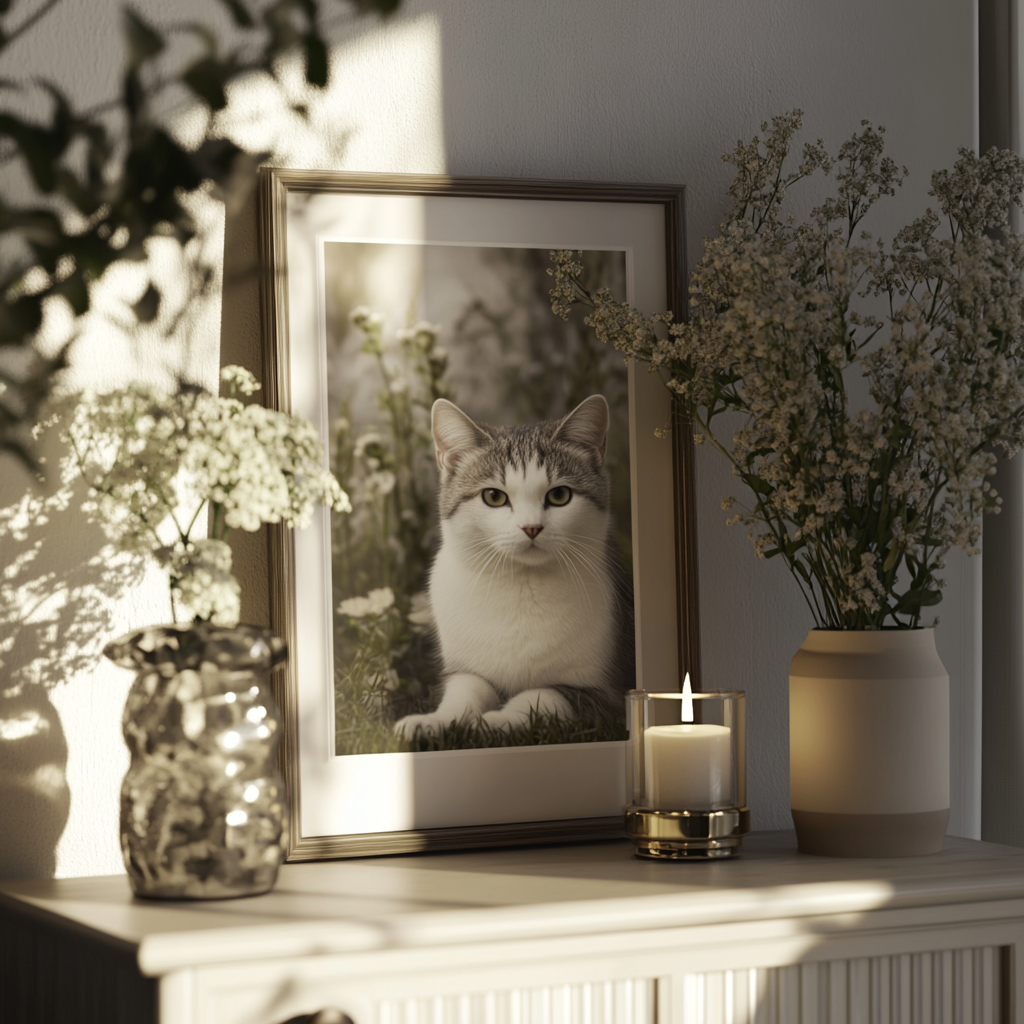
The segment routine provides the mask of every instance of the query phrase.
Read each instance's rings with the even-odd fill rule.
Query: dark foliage
[[[199,231],[187,207],[186,195],[204,185],[234,206],[241,203],[255,184],[258,166],[269,154],[248,151],[210,131],[196,148],[184,147],[169,133],[158,112],[182,89],[212,114],[226,106],[228,86],[241,76],[261,71],[275,76],[279,59],[296,50],[304,54],[306,82],[321,88],[328,82],[328,54],[323,21],[332,9],[389,15],[401,0],[219,0],[233,24],[230,43],[224,43],[213,28],[200,23],[150,24],[128,6],[123,11],[125,59],[119,95],[96,107],[82,111],[53,83],[44,79],[22,84],[0,76],[8,108],[0,111],[0,168],[22,165],[36,193],[27,204],[14,201],[0,185],[0,449],[33,466],[29,428],[35,423],[56,376],[66,363],[67,347],[46,359],[33,347],[48,298],[62,297],[78,317],[90,309],[90,288],[116,260],[145,261],[147,239],[168,236],[184,247]],[[0,53],[58,8],[61,0],[49,0],[18,19],[24,5],[14,0],[0,0]],[[29,88],[45,90],[50,108],[47,117],[25,120],[8,109],[19,93]],[[140,323],[156,320],[162,299],[159,282],[153,280],[132,311]],[[170,50],[180,39],[192,40],[188,56],[174,64]],[[200,291],[209,284],[211,269],[197,265],[194,286]]]

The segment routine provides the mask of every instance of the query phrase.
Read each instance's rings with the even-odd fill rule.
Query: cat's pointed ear
[[[451,402],[445,399],[437,399],[433,405],[431,413],[431,423],[438,468],[452,470],[461,456],[469,451],[482,445],[486,439],[485,435],[471,418]]]
[[[556,439],[590,449],[595,450],[603,462],[605,456],[610,416],[608,404],[602,395],[592,395],[581,403],[564,418],[554,435]]]

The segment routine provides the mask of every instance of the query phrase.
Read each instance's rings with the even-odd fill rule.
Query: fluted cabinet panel
[[[377,1001],[366,1024],[668,1024],[836,1024],[1001,1024],[1001,947],[987,947],[687,974],[672,979],[642,979],[569,984]],[[681,985],[679,998],[671,999],[670,985]]]
[[[655,1024],[656,982],[651,979],[558,985],[484,993],[389,1000],[378,1003],[376,1024]]]
[[[822,962],[770,968],[755,968],[682,976],[682,1018],[672,1024],[1001,1024],[1001,948],[988,947]]]

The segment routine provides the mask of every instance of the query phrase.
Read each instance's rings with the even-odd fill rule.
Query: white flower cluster
[[[395,604],[395,596],[390,586],[371,590],[366,596],[357,596],[341,601],[338,607],[338,612],[351,618],[362,618],[379,616],[383,614]]]
[[[555,253],[553,308],[563,313],[570,299],[592,306],[587,321],[601,338],[659,371],[703,437],[727,457],[753,497],[730,521],[745,523],[759,557],[782,556],[801,585],[819,625],[844,629],[918,625],[923,608],[941,600],[943,555],[954,545],[976,553],[982,512],[997,510],[999,501],[988,480],[994,466],[993,445],[1013,455],[1024,443],[1024,240],[1009,232],[1008,210],[1024,189],[1024,160],[995,149],[980,157],[964,149],[952,171],[933,174],[932,191],[942,215],[929,210],[884,245],[859,228],[865,214],[906,176],[883,153],[882,130],[866,124],[831,159],[820,144],[805,147],[800,165],[788,174],[784,166],[801,116],[797,110],[761,127],[768,133],[724,157],[736,166],[733,212],[692,276],[689,321],[676,324],[671,313],[646,317],[602,292],[591,294],[582,287],[573,253]],[[781,199],[794,182],[817,170],[834,174],[837,190],[802,223],[781,214]],[[728,443],[711,426],[722,413],[741,413],[746,421]],[[864,380],[873,405],[857,412],[850,407],[857,376]]]
[[[62,435],[71,451],[64,465],[66,479],[80,475],[90,488],[86,509],[122,548],[152,551],[170,568],[172,589],[198,618],[228,624],[238,616],[238,584],[231,575],[230,549],[223,543],[231,529],[255,530],[263,523],[283,522],[296,528],[308,525],[316,502],[344,512],[351,508],[347,496],[324,466],[322,446],[313,427],[303,419],[240,401],[234,394],[252,395],[260,386],[253,376],[241,367],[228,366],[221,373],[232,394],[220,398],[188,384],[169,395],[140,384],[109,394],[82,395]],[[192,540],[191,533],[207,501],[211,512],[210,539]],[[174,538],[167,544],[166,523],[172,523]]]
[[[231,573],[232,561],[231,549],[224,540],[200,539],[174,550],[171,554],[169,568],[172,589],[184,606],[184,610],[194,618],[230,626],[238,622],[240,610],[240,586]]]

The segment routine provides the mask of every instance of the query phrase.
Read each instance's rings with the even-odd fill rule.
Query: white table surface
[[[838,859],[801,855],[791,832],[761,832],[748,836],[737,859],[714,862],[660,862],[634,858],[631,843],[619,842],[285,864],[273,893],[235,900],[170,902],[135,899],[124,875],[0,883],[0,900],[31,914],[54,919],[112,945],[133,949],[144,974],[159,975],[183,967],[283,957],[587,934],[598,931],[664,928],[1024,898],[1024,850],[949,837],[943,853],[928,857],[881,859]]]

